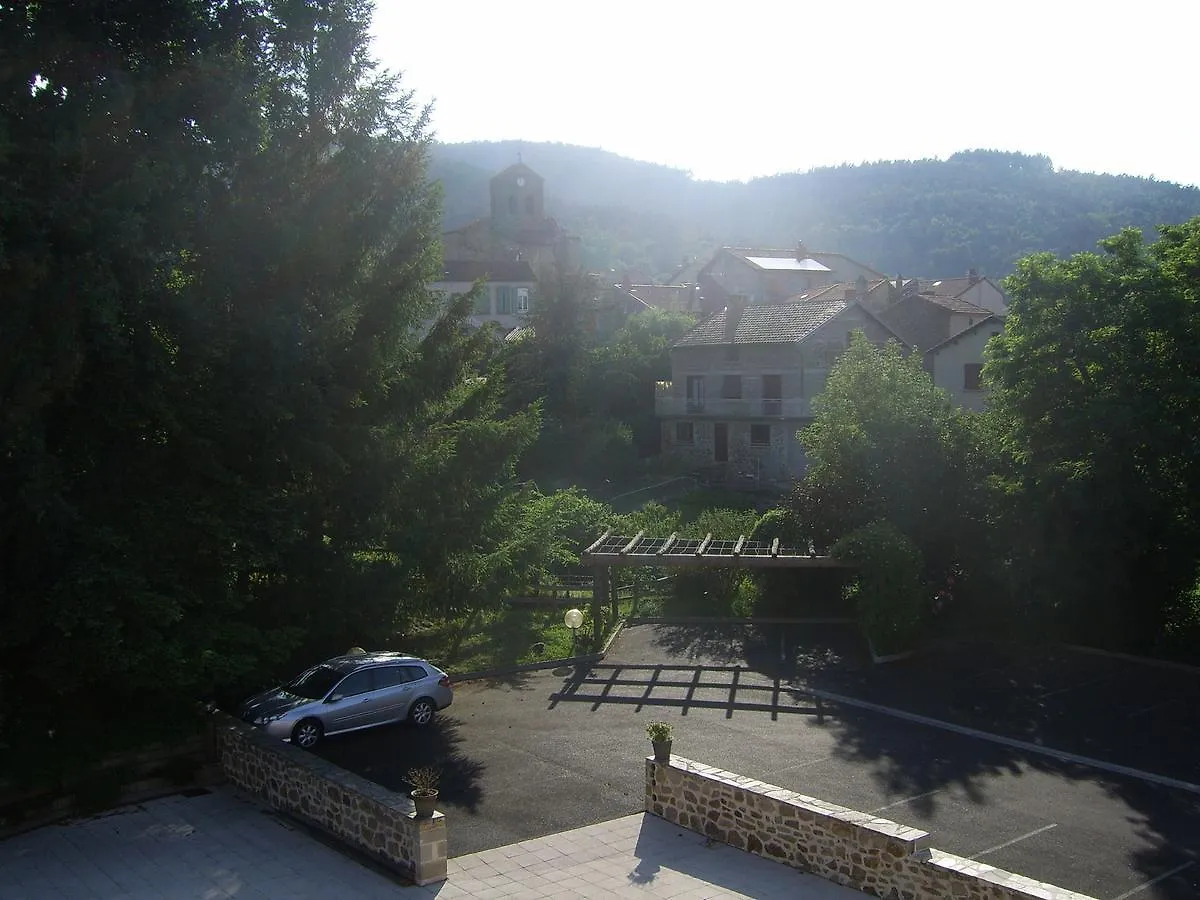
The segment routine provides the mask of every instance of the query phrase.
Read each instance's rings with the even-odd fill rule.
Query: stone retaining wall
[[[214,718],[218,759],[226,777],[236,785],[259,796],[277,808],[327,832],[422,885],[445,880],[447,871],[447,844],[445,818],[439,811],[431,818],[417,818],[411,798],[390,791],[285,742],[270,737],[229,716],[220,713]]]
[[[645,811],[729,845],[888,900],[915,900],[927,897],[951,897],[966,900],[1094,900],[1082,895],[928,847],[928,833],[672,755],[670,764],[655,763],[652,756],[646,759]]]

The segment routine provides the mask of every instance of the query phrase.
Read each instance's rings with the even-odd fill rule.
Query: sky
[[[1046,154],[1058,168],[1139,175],[1200,185],[1200,114],[1197,109],[1195,26],[1200,25],[1200,4],[1190,0],[1009,0],[1005,2],[745,0],[739,3],[668,0],[542,0],[423,2],[376,0],[373,53],[423,102],[432,102],[435,137],[446,142],[514,139],[579,144],[682,169],[701,179],[737,180],[828,165],[890,159],[943,158],[959,150],[981,148]]]

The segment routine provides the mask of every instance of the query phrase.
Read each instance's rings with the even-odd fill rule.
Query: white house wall
[[[965,388],[964,367],[970,364],[981,364],[984,360],[984,349],[991,336],[1000,332],[1001,326],[998,322],[994,327],[983,326],[950,342],[935,353],[928,354],[927,364],[935,384],[948,392],[957,406],[976,411],[982,411],[985,407],[988,394],[987,390],[969,390]]]
[[[1003,316],[1007,313],[1004,294],[989,281],[981,280],[961,294],[960,297],[995,314]]]

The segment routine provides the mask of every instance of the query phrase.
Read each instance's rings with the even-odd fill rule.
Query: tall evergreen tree
[[[239,684],[294,652],[318,653],[385,639],[397,615],[422,603],[456,546],[469,546],[488,525],[519,450],[537,433],[535,412],[496,419],[500,379],[473,379],[486,345],[462,329],[467,300],[441,315],[425,286],[437,272],[438,197],[426,180],[427,116],[393,75],[377,71],[367,51],[371,3],[340,0],[176,0],[155,4],[96,2],[71,4],[16,3],[0,6],[0,40],[15,51],[2,71],[4,102],[0,117],[0,264],[10,294],[0,312],[0,725],[12,748],[39,752],[95,733],[104,720],[187,708],[187,699]]]

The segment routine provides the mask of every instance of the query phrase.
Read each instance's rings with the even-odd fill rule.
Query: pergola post
[[[610,576],[610,570],[608,566],[599,566],[594,569],[592,601],[593,637],[593,653],[599,650],[602,637],[601,621],[604,601],[608,595]]]

